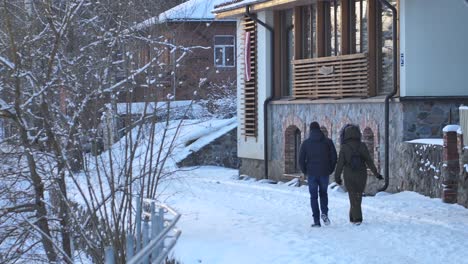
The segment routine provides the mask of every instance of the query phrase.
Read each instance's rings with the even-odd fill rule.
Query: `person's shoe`
[[[362,222],[353,222],[354,225],[358,226],[362,224]]]
[[[326,214],[321,214],[321,218],[324,223],[326,226],[330,225],[331,221],[330,223],[330,220]]]
[[[313,228],[321,227],[321,225],[316,223],[315,223],[310,226]]]

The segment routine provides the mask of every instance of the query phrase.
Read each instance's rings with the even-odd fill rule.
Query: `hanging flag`
[[[249,31],[246,31],[245,34],[244,53],[244,61],[245,79],[247,82],[251,80],[251,50],[250,35],[251,35]]]

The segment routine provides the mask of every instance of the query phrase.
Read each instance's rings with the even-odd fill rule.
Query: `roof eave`
[[[219,7],[213,11],[217,19],[230,18],[236,18],[245,14],[245,7],[250,5],[250,12],[254,13],[266,10],[289,7],[291,6],[300,5],[306,4],[311,2],[310,0],[266,0],[268,1],[262,0],[257,1],[249,2],[242,4],[242,2],[238,4],[229,5],[224,7]],[[321,0],[313,0],[312,2],[320,1]]]

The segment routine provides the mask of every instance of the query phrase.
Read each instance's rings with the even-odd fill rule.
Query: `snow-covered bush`
[[[236,116],[237,102],[236,85],[236,81],[228,79],[217,83],[208,83],[206,88],[207,92],[207,99],[200,102],[208,111],[213,117],[222,118],[230,118]]]

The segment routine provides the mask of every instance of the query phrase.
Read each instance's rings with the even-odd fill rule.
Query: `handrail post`
[[[157,218],[157,232],[158,234],[161,233],[164,228],[164,210],[161,206],[158,211]],[[164,247],[164,242],[155,250],[157,250],[157,254],[161,254]]]
[[[115,264],[114,251],[113,247],[107,247],[105,250],[105,264]]]
[[[147,217],[145,217],[143,225],[143,248],[147,246],[149,243],[149,221]],[[149,264],[149,255],[145,257],[143,261],[144,264]]]
[[[129,260],[134,256],[134,238],[132,233],[130,231],[128,234],[127,232],[126,243],[126,259]]]
[[[151,239],[155,239],[157,237],[158,233],[158,228],[155,204],[154,200],[151,204]],[[157,258],[158,254],[157,248],[156,247],[152,253],[151,260],[153,261]]]
[[[136,220],[135,218],[136,224],[136,252],[134,253],[138,253],[141,249],[141,223],[142,207],[141,202],[142,204],[142,198],[141,200],[139,196],[138,198],[137,205]]]

